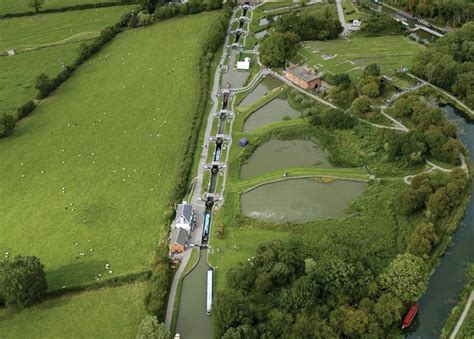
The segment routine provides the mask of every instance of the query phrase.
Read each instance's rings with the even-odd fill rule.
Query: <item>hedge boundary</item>
[[[38,12],[32,11],[16,13],[9,13],[0,15],[0,19],[18,18],[19,17],[32,16],[40,14],[44,14],[61,13],[71,11],[92,9],[96,8],[100,8],[129,5],[131,4],[138,3],[135,1],[112,1],[114,2],[93,3],[89,4],[75,5],[68,6],[56,8],[52,8],[41,10]]]

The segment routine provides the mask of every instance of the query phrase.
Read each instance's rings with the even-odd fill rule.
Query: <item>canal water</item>
[[[327,167],[332,167],[326,157],[323,150],[316,144],[309,140],[270,140],[257,148],[245,164],[241,166],[240,177],[244,179],[252,177],[268,172],[272,172],[281,169],[300,167],[322,166]]]
[[[474,262],[474,199],[471,199],[464,218],[453,237],[452,242],[445,255],[441,258],[439,268],[438,266],[430,279],[428,289],[420,301],[420,309],[418,318],[419,326],[414,333],[409,336],[409,338],[438,338],[442,328],[452,309],[457,302],[462,289],[467,282],[465,271],[469,262]],[[460,138],[469,151],[470,160],[474,162],[474,124],[463,117],[461,112],[450,105],[442,107],[449,119],[457,125]]]
[[[291,107],[286,99],[275,98],[254,112],[248,117],[244,123],[243,127],[243,131],[246,132],[254,131],[256,129],[272,123],[281,121],[285,118],[293,119],[299,117],[300,113]]]
[[[289,179],[263,185],[241,195],[241,214],[258,219],[278,223],[292,222],[293,223],[301,223],[317,219],[338,218],[346,216],[345,210],[347,203],[353,200],[365,190],[366,184],[361,182],[347,181],[339,180],[332,183],[322,183],[314,178],[307,179]]]
[[[284,84],[279,80],[271,76],[267,76],[242,100],[238,106],[243,107],[248,106],[252,104],[272,90]]]
[[[198,264],[194,268],[185,278],[182,283],[178,317],[177,316],[176,333],[180,334],[181,338],[186,339],[209,339],[213,338],[212,316],[206,315],[206,294],[207,282],[206,278],[208,269],[207,258],[207,250],[201,250]]]

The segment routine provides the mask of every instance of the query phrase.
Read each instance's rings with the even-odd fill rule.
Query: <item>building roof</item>
[[[293,74],[303,80],[307,82],[309,82],[320,78],[323,75],[320,73],[315,73],[307,67],[303,65],[294,65],[296,66],[289,67],[286,72],[289,72]]]
[[[188,233],[185,229],[181,228],[174,228],[171,234],[170,244],[174,244],[176,243],[184,246],[185,245],[187,241]]]
[[[189,204],[179,204],[177,208],[176,219],[175,218],[176,222],[180,217],[184,217],[187,222],[190,223],[191,223],[193,214],[193,205]]]

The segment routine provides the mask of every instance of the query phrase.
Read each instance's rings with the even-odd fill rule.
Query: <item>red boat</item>
[[[403,321],[402,328],[403,329],[408,328],[412,323],[419,309],[419,305],[418,303],[414,303],[410,308]]]

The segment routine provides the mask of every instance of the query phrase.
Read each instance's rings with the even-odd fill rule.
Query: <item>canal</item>
[[[208,268],[207,257],[207,250],[203,248],[200,252],[199,261],[190,273],[184,278],[181,291],[178,316],[176,325],[177,329],[176,333],[179,333],[183,339],[212,339],[212,317],[206,314],[206,276]]]
[[[453,237],[452,241],[444,256],[440,259],[440,263],[434,272],[430,279],[429,286],[426,292],[420,301],[420,309],[418,319],[419,325],[415,332],[408,337],[411,338],[432,338],[439,337],[443,326],[451,311],[457,302],[462,289],[467,282],[465,273],[468,263],[474,262],[474,200],[471,199],[464,218]],[[449,119],[457,125],[460,137],[469,152],[470,160],[474,162],[474,124],[463,117],[462,112],[450,105],[442,107]]]

